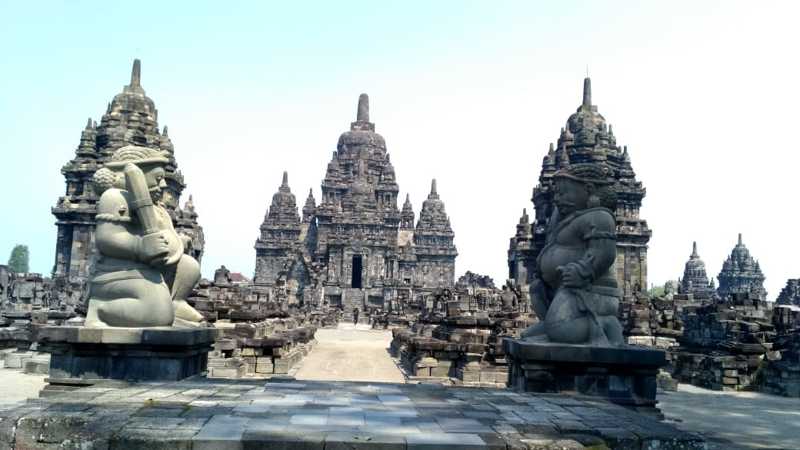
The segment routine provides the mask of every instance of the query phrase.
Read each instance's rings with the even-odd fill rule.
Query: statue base
[[[516,391],[566,393],[601,398],[639,412],[662,417],[656,405],[657,377],[659,368],[666,364],[665,351],[633,346],[613,347],[528,342],[506,338],[503,343],[510,367],[508,386]]]
[[[39,351],[50,353],[51,357],[47,390],[67,390],[114,380],[123,382],[134,381],[176,381],[206,372],[208,355],[218,335],[218,330],[211,328],[186,329],[166,327],[142,328],[98,328],[54,326],[39,328],[37,340]]]

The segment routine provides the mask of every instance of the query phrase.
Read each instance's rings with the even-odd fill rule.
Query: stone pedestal
[[[183,329],[166,327],[148,328],[96,328],[74,327],[42,327],[38,332],[39,350],[51,354],[48,382],[52,389],[55,385],[64,388],[91,385],[108,380],[131,381],[177,381],[206,371],[208,355],[219,331],[212,328]]]
[[[508,384],[513,389],[526,392],[549,392],[577,394],[602,398],[637,411],[659,415],[656,398],[658,369],[666,364],[665,351],[639,347],[605,347],[548,343],[533,343],[510,339],[504,339],[504,348],[508,356],[511,371]]]

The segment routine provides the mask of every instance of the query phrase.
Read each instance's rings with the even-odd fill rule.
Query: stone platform
[[[428,449],[476,450],[481,449],[583,448],[588,447],[622,449],[703,449],[705,445],[701,438],[608,402],[579,399],[566,395],[519,393],[504,389],[356,382],[262,382],[239,380],[212,380],[196,377],[177,382],[159,383],[132,383],[123,388],[104,387],[100,384],[14,406],[0,407],[0,449],[61,448],[106,449],[140,448],[155,449],[373,449]]]
[[[48,383],[52,388],[90,385],[107,380],[138,381],[175,381],[199,374],[206,370],[208,354],[219,332],[212,328],[198,328],[186,329],[165,327],[149,328],[96,328],[55,326],[39,328],[37,339],[39,351],[51,353]]]
[[[577,394],[605,399],[628,408],[649,414],[660,415],[656,407],[657,377],[658,369],[666,364],[665,351],[635,346],[611,347],[527,342],[505,338],[504,343],[510,366],[509,386],[517,391],[528,392],[551,392]]]

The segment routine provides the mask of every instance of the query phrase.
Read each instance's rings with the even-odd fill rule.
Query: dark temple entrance
[[[352,259],[352,274],[351,287],[360,289],[362,286],[362,255],[354,255]]]

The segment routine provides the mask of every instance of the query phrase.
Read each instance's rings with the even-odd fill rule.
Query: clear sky
[[[547,147],[579,103],[587,66],[593,80],[593,100],[613,127],[619,143],[628,145],[635,172],[648,190],[641,213],[654,231],[648,254],[651,283],[679,277],[695,239],[710,275],[717,275],[739,232],[766,274],[769,299],[774,299],[788,278],[800,277],[798,222],[798,139],[794,138],[800,102],[799,2],[670,1],[469,2],[465,1],[341,2],[28,2],[0,0],[0,203],[0,261],[4,262],[16,242],[30,245],[32,270],[49,274],[53,264],[56,230],[50,210],[65,187],[59,168],[72,158],[88,116],[98,121],[112,97],[128,82],[132,58],[142,59],[142,85],[158,107],[160,125],[166,125],[208,239],[203,272],[209,277],[220,264],[252,276],[258,228],[285,169],[301,206],[310,187],[320,200],[320,183],[340,133],[354,120],[359,92],[370,93],[372,122],[386,139],[403,198],[408,191],[417,214],[435,176],[456,235],[458,273],[468,270],[488,274],[499,283],[507,277],[506,251],[523,207],[532,208],[530,199]]]

